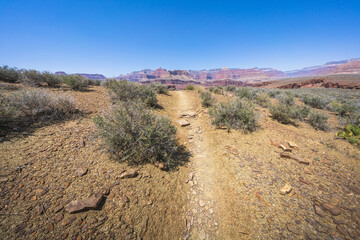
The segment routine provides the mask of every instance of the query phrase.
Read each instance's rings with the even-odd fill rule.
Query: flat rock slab
[[[177,122],[180,126],[184,127],[185,126],[191,125],[190,124],[187,120],[181,119],[182,120],[178,120]]]
[[[197,115],[196,112],[192,111],[188,111],[190,112],[185,112],[180,114],[181,117],[195,117]]]
[[[103,198],[103,195],[101,194],[96,194],[85,200],[75,200],[70,202],[64,209],[70,213],[74,213],[83,211],[91,209],[96,209],[100,204]]]
[[[78,177],[80,177],[86,174],[88,170],[89,169],[84,168],[80,168],[75,171],[75,172]]]
[[[324,208],[329,211],[330,211],[331,214],[335,216],[340,215],[341,213],[340,207],[339,209],[336,205],[329,203],[322,203],[323,208]]]
[[[133,178],[137,176],[138,176],[138,174],[137,170],[128,170],[124,172],[120,175],[120,179]]]
[[[299,148],[297,144],[291,141],[289,141],[288,144],[291,148]]]

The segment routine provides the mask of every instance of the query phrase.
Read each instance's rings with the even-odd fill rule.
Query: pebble
[[[322,208],[316,205],[314,205],[314,209],[316,214],[322,217],[326,216],[325,215],[325,212],[321,209]]]
[[[284,195],[290,193],[292,190],[292,186],[288,183],[280,190],[280,194]]]
[[[322,205],[325,209],[330,211],[332,215],[336,216],[341,214],[341,210],[335,205],[330,203],[323,203]]]
[[[205,205],[204,201],[202,200],[200,200],[199,203],[200,207],[204,207]]]
[[[75,171],[75,172],[78,177],[80,177],[86,174],[88,170],[89,169],[84,168],[80,168]]]
[[[60,213],[61,214],[56,215],[55,219],[53,219],[57,222],[60,222],[64,217],[64,215]]]

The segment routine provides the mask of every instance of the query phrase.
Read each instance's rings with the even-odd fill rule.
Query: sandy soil
[[[343,140],[336,139],[334,131],[326,132],[316,131],[304,122],[297,126],[283,125],[271,119],[267,110],[258,108],[261,129],[248,135],[238,131],[228,131],[214,128],[195,91],[177,91],[157,96],[163,109],[156,111],[160,114],[168,116],[178,129],[179,142],[185,145],[191,154],[190,162],[174,171],[164,172],[151,165],[138,166],[139,176],[129,179],[120,179],[119,175],[125,170],[135,168],[111,160],[101,146],[101,140],[95,137],[96,130],[90,118],[109,107],[110,103],[103,88],[95,87],[92,91],[80,93],[76,92],[71,93],[79,103],[79,108],[88,114],[76,119],[30,129],[8,135],[0,143],[0,238],[6,239],[218,239],[360,239],[360,194],[355,187],[360,188],[360,149]],[[70,214],[61,208],[72,200],[84,199],[97,192],[105,193],[105,198],[99,209]],[[283,143],[294,142],[299,146],[290,153],[311,162],[307,166],[294,160],[280,157],[281,149],[272,145],[271,140]],[[287,182],[293,189],[289,194],[281,195],[280,190]],[[176,122],[182,118],[190,122],[190,126],[182,127]],[[84,176],[78,177],[75,172],[80,168],[89,170]],[[196,117],[181,117],[180,113],[195,111]],[[332,203],[330,212],[326,203]]]

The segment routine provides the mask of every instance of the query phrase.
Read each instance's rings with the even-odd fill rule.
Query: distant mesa
[[[85,78],[93,80],[102,80],[102,81],[106,79],[107,79],[104,75],[100,74],[95,74],[79,73],[75,73],[70,75],[79,75]],[[55,75],[58,75],[63,76],[68,75],[68,74],[62,71],[57,71],[59,72],[55,72]]]

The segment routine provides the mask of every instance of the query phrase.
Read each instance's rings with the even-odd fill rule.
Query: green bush
[[[105,87],[108,87],[112,82],[116,82],[119,81],[114,78],[107,78],[109,79],[104,79],[106,80],[102,82],[101,85]]]
[[[152,111],[148,110],[145,105],[139,102],[120,102],[110,108],[110,111],[102,116],[97,116],[94,121],[98,128],[100,136],[104,138],[104,142],[106,147],[109,151],[113,158],[121,162],[125,162],[132,164],[163,162],[170,167],[176,165],[176,160],[175,156],[178,150],[176,135],[176,129],[167,118],[155,115]]]
[[[291,108],[287,105],[281,104],[277,104],[279,105],[274,105],[270,107],[270,112],[272,116],[272,118],[280,122],[280,123],[287,124],[292,123],[292,119]]]
[[[124,102],[129,101],[139,101],[147,105],[148,106],[153,107],[157,106],[157,103],[156,94],[150,87],[145,85],[141,85],[137,83],[131,82],[127,82],[126,80],[123,80],[119,81],[111,81],[109,82],[107,87],[109,91],[110,96],[114,103],[120,101]]]
[[[321,130],[325,131],[329,129],[329,127],[327,123],[329,116],[323,113],[322,113],[315,111],[311,111],[309,115],[308,120],[311,126],[312,126],[317,130]]]
[[[165,85],[160,83],[154,82],[153,82],[149,85],[152,90],[159,94],[168,94],[168,87]]]
[[[195,90],[195,86],[191,84],[187,84],[189,85],[185,86],[184,90]]]
[[[302,101],[306,104],[312,107],[319,109],[325,109],[329,102],[325,98],[311,95],[305,95],[302,97]]]
[[[249,88],[245,87],[240,87],[242,88],[238,88],[235,94],[237,97],[241,98],[245,98],[251,100],[254,98],[255,94],[256,93]]]
[[[42,73],[42,81],[46,82],[49,87],[58,87],[61,83],[61,77],[59,76],[57,76],[49,72],[46,72],[46,71]]]
[[[285,92],[285,93],[277,95],[277,97],[275,98],[279,99],[279,102],[286,105],[293,106],[295,103],[294,94],[293,94],[289,92]]]
[[[34,70],[22,70],[21,75],[21,80],[19,81],[25,85],[31,86],[35,86],[37,87],[42,86],[43,83],[45,83],[45,80],[43,76],[40,71]]]
[[[232,85],[227,85],[229,86],[225,86],[224,90],[225,88],[225,91],[231,92],[235,92],[236,88],[236,86]]]
[[[101,80],[92,79],[88,79],[89,83],[89,85],[94,86],[100,86],[101,84]]]
[[[214,93],[215,94],[222,94],[222,88],[218,86],[216,87],[211,87],[210,86],[209,91]]]
[[[202,91],[198,94],[200,94],[200,97],[202,101],[202,106],[207,108],[213,106],[213,105],[215,101],[215,100],[212,96],[210,92],[206,91]]]
[[[263,93],[256,95],[254,98],[254,99],[256,103],[257,104],[263,107],[267,107],[271,104],[270,103],[269,97],[267,93]]]
[[[6,82],[13,83],[17,82],[20,78],[20,71],[18,69],[14,68],[9,68],[9,67],[5,65],[6,66],[0,67],[0,81]]]
[[[250,102],[245,100],[241,100],[237,99],[239,100],[232,101],[225,103],[220,103],[216,105],[210,109],[209,113],[213,118],[212,123],[218,127],[226,126],[229,132],[232,129],[238,129],[242,130],[246,132],[251,132],[255,130],[258,126],[257,119],[257,115],[255,114],[253,104]]]
[[[22,122],[29,120],[58,120],[67,118],[78,111],[75,106],[74,100],[70,97],[63,95],[55,94],[43,89],[23,89],[6,95],[0,92],[0,125],[2,126],[10,124],[14,124],[14,121]]]
[[[340,137],[347,139],[351,144],[355,144],[360,145],[360,124],[358,125],[349,124],[345,127],[344,131],[341,131],[337,133],[337,136]]]
[[[311,110],[312,109],[308,106],[292,106],[291,113],[291,118],[294,119],[301,121],[304,121],[308,116]]]
[[[270,90],[268,93],[271,98],[275,98],[277,95],[281,94],[281,91],[279,90]]]
[[[79,75],[64,75],[66,76],[62,76],[62,81],[73,90],[82,91],[86,90],[89,85],[89,80]]]

